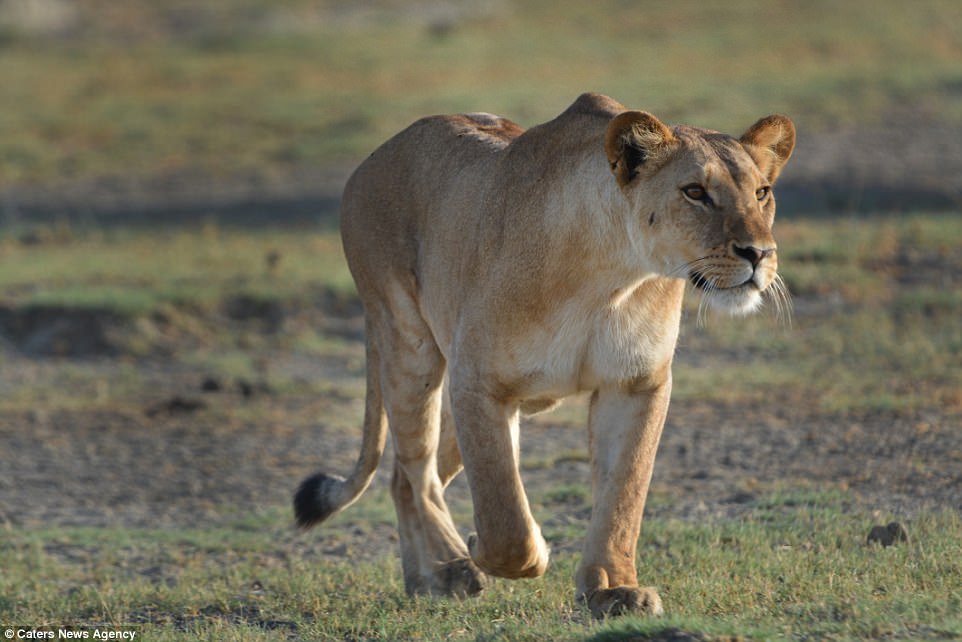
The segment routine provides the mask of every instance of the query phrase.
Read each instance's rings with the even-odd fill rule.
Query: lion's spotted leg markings
[[[603,389],[595,392],[592,398],[589,419],[590,448],[594,497],[592,515],[585,542],[582,560],[576,575],[577,595],[587,603],[596,618],[630,612],[651,615],[661,614],[661,601],[654,589],[638,587],[635,563],[635,554],[645,502],[653,468],[654,458],[667,412],[671,386],[669,363],[658,374],[634,385],[635,390]],[[619,484],[605,483],[616,475],[622,478]]]
[[[544,573],[548,563],[549,549],[532,515],[519,473],[517,436],[518,410],[483,393],[456,390],[456,382],[451,391],[459,444],[473,498],[476,533],[469,541],[471,558],[484,571],[492,575],[509,578],[538,577]]]

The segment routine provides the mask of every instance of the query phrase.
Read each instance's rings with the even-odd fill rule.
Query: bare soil
[[[352,466],[359,447],[359,429],[346,429],[346,418],[360,418],[362,399],[336,390],[321,395],[275,391],[256,382],[220,379],[171,359],[134,359],[114,352],[107,338],[118,320],[61,311],[54,320],[25,317],[26,312],[0,309],[0,394],[76,386],[108,401],[49,411],[41,399],[32,407],[0,417],[0,521],[15,526],[62,526],[193,527],[227,523],[287,504],[300,479],[320,469],[344,473]],[[923,508],[962,510],[962,417],[937,407],[922,412],[827,415],[797,404],[732,405],[699,400],[673,403],[659,453],[648,512],[651,518],[713,519],[741,515],[767,494],[780,489],[839,489],[857,507],[906,520]],[[837,132],[800,144],[797,164],[785,176],[786,210],[815,213],[854,209],[884,193],[915,203],[934,201],[942,208],[959,202],[962,155],[947,142],[960,140],[958,127],[932,125],[896,140],[873,137],[871,132]],[[337,189],[344,172],[335,172],[317,187],[301,189],[309,180],[293,178],[291,184],[264,186],[263,196],[247,191],[191,200],[191,188],[138,196],[133,208],[121,189],[83,185],[52,193],[7,191],[3,198],[8,216],[24,222],[41,220],[55,212],[81,212],[98,225],[119,217],[157,224],[205,211],[228,217],[274,216],[279,210],[324,221],[336,220]],[[584,427],[576,421],[549,417],[527,422],[523,431],[524,475],[531,497],[538,498],[567,483],[589,481]],[[267,347],[258,357],[272,368],[313,381],[346,382],[363,391],[363,365],[353,358],[312,359]],[[325,555],[376,555],[396,547],[390,526],[361,526],[328,540]],[[341,329],[361,353],[358,310],[312,310]],[[551,520],[585,520],[590,509],[584,501],[554,499],[541,507]],[[86,349],[67,358],[49,358],[45,347],[59,336],[71,344],[86,336]],[[112,404],[108,387],[125,378],[141,380],[139,397]],[[698,367],[698,347],[679,350],[675,369]],[[373,485],[382,491],[388,487],[390,452]],[[449,491],[458,501],[468,501],[463,475]],[[798,301],[798,314],[818,314],[817,302]],[[867,176],[881,176],[884,184],[873,183]]]
[[[344,427],[344,417],[361,418],[361,400],[336,391],[328,395],[283,394],[253,382],[224,380],[179,366],[139,363],[145,391],[142,403],[47,412],[41,407],[2,417],[0,432],[0,521],[16,526],[109,526],[174,528],[226,524],[288,504],[293,490],[302,478],[318,470],[347,473],[359,449],[359,431]],[[729,406],[715,402],[686,401],[673,404],[660,447],[648,511],[649,518],[716,519],[741,515],[774,491],[838,489],[859,508],[909,521],[920,509],[962,509],[962,418],[935,410],[920,414],[824,415],[800,407]],[[584,498],[560,499],[553,492],[566,484],[589,482],[585,429],[579,421],[547,415],[525,422],[522,435],[524,475],[530,495],[553,524],[587,520],[590,510]],[[360,524],[346,534],[342,528],[326,550],[333,555],[372,555],[394,548],[392,529]],[[41,386],[58,385],[63,362],[10,356],[4,363],[0,389],[12,387],[12,377],[24,378]],[[331,360],[311,366],[295,356],[272,355],[272,368],[302,369],[306,376],[337,377],[361,382],[357,364]],[[118,360],[102,358],[80,364],[94,382],[109,379],[114,368],[132,368]],[[391,456],[388,452],[373,486],[380,493],[388,487]],[[463,476],[449,490],[456,503],[468,501]],[[675,368],[691,367],[691,355],[681,351]]]

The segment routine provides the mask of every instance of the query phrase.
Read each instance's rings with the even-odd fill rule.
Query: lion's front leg
[[[458,441],[474,504],[474,518],[477,534],[468,541],[472,561],[488,574],[512,579],[541,576],[547,567],[549,551],[541,532],[532,515],[519,472],[518,431],[518,408],[476,389],[458,389],[456,382],[452,382],[452,401]]]
[[[662,614],[661,601],[655,589],[638,587],[635,563],[635,552],[656,452],[667,411],[671,386],[670,370],[666,367],[663,375],[655,379],[650,378],[627,389],[604,389],[597,391],[592,398],[589,425],[594,503],[582,559],[576,575],[577,596],[587,603],[595,617],[633,613],[655,615]]]

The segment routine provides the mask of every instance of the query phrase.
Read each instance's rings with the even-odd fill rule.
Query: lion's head
[[[712,131],[684,126],[670,128],[647,112],[629,111],[617,115],[608,127],[605,144],[608,161],[620,187],[632,206],[633,225],[646,228],[643,236],[649,238],[652,257],[665,275],[686,277],[697,288],[704,292],[706,302],[736,314],[748,314],[760,305],[763,293],[771,294],[779,306],[788,298],[777,272],[777,248],[772,232],[776,204],[771,188],[794,148],[796,128],[788,117],[777,115],[760,119],[739,139]]]

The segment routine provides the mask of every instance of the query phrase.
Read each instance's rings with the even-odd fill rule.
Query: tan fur
[[[368,349],[368,399],[361,459],[348,479],[320,476],[299,491],[299,520],[309,525],[355,501],[370,480],[389,424],[397,454],[392,489],[397,509],[407,591],[466,595],[482,589],[485,573],[510,578],[541,576],[548,564],[548,548],[531,513],[519,473],[519,413],[545,410],[572,393],[592,391],[589,433],[594,508],[576,581],[578,595],[597,616],[628,611],[660,613],[658,593],[637,586],[635,550],[655,454],[670,399],[672,362],[686,277],[704,290],[707,300],[738,314],[753,310],[776,277],[773,197],[766,191],[792,152],[795,130],[787,117],[775,116],[759,121],[740,139],[684,126],[670,128],[646,112],[630,111],[608,97],[586,93],[555,120],[523,132],[515,123],[485,113],[421,119],[376,150],[348,180],[342,204],[342,234],[346,255],[365,308]],[[443,490],[463,462],[472,494],[477,535],[464,544],[444,503]]]

